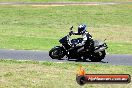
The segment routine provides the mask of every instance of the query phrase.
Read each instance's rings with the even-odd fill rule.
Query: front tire
[[[64,57],[65,56],[64,51],[60,48],[62,47],[54,47],[56,48],[52,48],[49,52],[49,56],[53,59],[60,59]]]
[[[101,51],[94,54],[89,58],[92,62],[99,62],[103,59],[104,59],[106,54],[105,50],[103,51]]]

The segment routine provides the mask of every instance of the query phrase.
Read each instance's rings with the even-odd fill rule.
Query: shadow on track
[[[60,59],[63,60],[64,60],[76,62],[83,62],[94,63],[92,61],[86,60],[79,60],[73,59],[69,60],[65,59]],[[107,63],[109,62],[101,61],[99,62],[97,63]]]

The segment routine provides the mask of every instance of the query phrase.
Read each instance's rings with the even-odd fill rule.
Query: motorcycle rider
[[[74,32],[72,31],[69,34],[71,36],[71,35],[82,35],[82,38],[83,38],[82,42],[77,44],[76,46],[72,46],[72,47],[76,48],[76,47],[82,46],[80,49],[79,48],[77,52],[80,52],[84,50],[86,51],[89,51],[89,53],[91,53],[94,52],[94,42],[91,35],[90,35],[90,33],[86,31],[86,28],[87,28],[85,24],[82,24],[78,26],[78,32]],[[83,46],[84,46],[84,47]],[[82,47],[83,47],[83,48]],[[86,60],[86,59],[85,60]]]

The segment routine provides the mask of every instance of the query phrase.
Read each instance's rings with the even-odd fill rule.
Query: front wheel
[[[53,59],[60,59],[64,57],[65,56],[64,51],[60,48],[62,47],[54,47],[56,48],[52,48],[49,52],[49,56]]]
[[[92,55],[89,59],[93,62],[99,62],[103,59],[104,59],[106,54],[105,50],[103,51],[101,51]]]

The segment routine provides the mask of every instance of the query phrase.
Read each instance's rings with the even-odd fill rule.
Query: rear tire
[[[49,56],[53,59],[59,59],[59,60],[65,56],[64,51],[60,48],[62,47],[54,47],[56,48],[52,48],[49,52]]]

